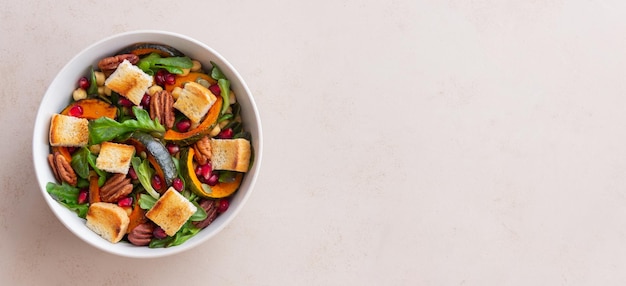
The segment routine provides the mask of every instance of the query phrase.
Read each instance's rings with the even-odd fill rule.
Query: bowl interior
[[[144,258],[159,257],[181,252],[192,248],[212,237],[225,227],[239,211],[251,193],[256,180],[261,161],[262,151],[262,141],[261,124],[257,108],[253,98],[246,84],[237,71],[220,55],[210,47],[191,38],[174,33],[159,31],[134,31],[116,35],[102,40],[88,47],[71,59],[60,71],[49,86],[41,102],[36,118],[33,137],[33,155],[34,165],[39,186],[45,200],[53,212],[68,229],[80,238],[95,247],[110,253],[128,257]],[[76,214],[58,203],[47,193],[45,187],[47,183],[56,181],[47,162],[49,151],[48,137],[50,118],[55,113],[59,113],[70,101],[72,92],[75,87],[77,79],[87,74],[91,66],[96,66],[99,60],[113,54],[126,46],[138,42],[153,42],[166,44],[175,47],[193,59],[199,60],[205,66],[210,66],[209,60],[215,62],[228,78],[242,108],[241,114],[245,125],[245,129],[251,133],[255,157],[253,166],[247,174],[238,191],[232,198],[229,210],[220,216],[210,225],[188,241],[178,246],[167,248],[151,249],[147,247],[137,247],[125,242],[113,244],[105,240],[87,228],[84,220],[79,218]]]

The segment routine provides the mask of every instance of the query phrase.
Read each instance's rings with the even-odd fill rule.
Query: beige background
[[[422,1],[408,0],[386,1],[41,1],[1,1],[0,6],[0,119],[2,133],[0,145],[0,285],[509,285],[622,285],[626,283],[626,64],[626,1]],[[95,249],[72,235],[57,221],[42,199],[34,179],[30,140],[36,109],[45,90],[57,72],[73,55],[97,40],[116,33],[136,29],[161,29],[189,35],[211,46],[228,59],[246,79],[261,112],[265,134],[264,163],[254,193],[238,216],[221,234],[191,252],[154,260],[120,258]]]

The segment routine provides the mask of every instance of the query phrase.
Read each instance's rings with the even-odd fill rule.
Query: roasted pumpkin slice
[[[183,133],[175,131],[172,129],[167,130],[163,138],[167,141],[172,142],[180,146],[187,146],[192,144],[211,132],[217,122],[218,117],[221,109],[223,100],[218,96],[216,101],[210,108],[205,118],[199,126],[192,130]]]
[[[200,182],[196,174],[193,162],[194,150],[193,148],[184,148],[180,154],[180,164],[181,174],[190,190],[200,197],[207,198],[224,198],[229,196],[236,192],[240,185],[243,178],[243,173],[237,173],[233,181],[229,182],[221,182],[213,186],[209,186]]]
[[[177,169],[166,147],[159,141],[150,135],[142,132],[134,132],[128,142],[136,147],[136,152],[139,153],[145,151],[151,164],[155,169],[157,174],[165,184],[162,186],[161,190],[156,190],[160,193],[164,192],[171,186],[173,181],[177,176]]]
[[[208,75],[204,73],[196,72],[191,72],[186,75],[182,76],[183,75],[179,75],[175,76],[175,82],[172,84],[166,84],[164,89],[170,92],[176,87],[184,88],[183,87],[186,82],[196,82],[200,78],[206,80],[210,84],[212,85],[217,83],[217,81],[212,78]]]
[[[185,55],[175,48],[168,45],[156,43],[146,42],[142,42],[140,43],[136,43],[125,48],[119,51],[118,54],[134,54],[140,56],[147,55],[152,53],[156,53],[163,57],[181,57]]]
[[[70,115],[70,110],[74,107],[79,105],[82,109],[82,114],[80,117],[85,119],[92,120],[102,117],[108,117],[112,119],[116,119],[117,113],[117,108],[113,105],[101,100],[94,98],[88,98],[73,102],[66,107],[60,114],[66,115]]]

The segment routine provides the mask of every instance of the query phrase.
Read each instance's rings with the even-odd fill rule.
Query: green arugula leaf
[[[141,193],[139,199],[139,205],[141,209],[147,210],[151,209],[154,205],[156,203],[157,199],[154,198],[150,195]]]
[[[196,206],[197,210],[196,211],[189,219],[191,221],[201,221],[207,218],[207,214],[205,210],[195,201],[192,201],[192,203]]]
[[[201,229],[194,226],[191,221],[187,221],[181,228],[174,236],[169,236],[163,239],[159,239],[153,238],[148,246],[151,248],[160,248],[176,246],[181,244],[197,234]]]
[[[211,61],[210,63],[212,64],[211,77],[216,80],[219,87],[220,87],[220,91],[223,102],[222,108],[220,112],[221,114],[225,114],[227,109],[230,105],[229,99],[230,93],[230,82],[226,77],[217,64]]]
[[[83,147],[78,150],[72,155],[71,165],[72,167],[79,177],[84,178],[88,178],[89,172],[89,167],[90,165],[88,161],[89,155],[91,154],[88,148]]]
[[[133,167],[143,188],[156,200],[161,196],[157,191],[155,191],[151,184],[151,180],[153,173],[152,169],[150,167],[148,159],[142,161],[139,157],[133,157],[131,160],[132,167]]]
[[[192,60],[188,57],[171,57],[163,58],[159,55],[155,53],[151,53],[151,54],[141,59],[136,65],[146,73],[150,75],[154,75],[160,68],[166,69],[169,73],[176,74],[182,74],[184,69],[190,69],[193,65]]]
[[[134,131],[142,131],[162,137],[166,129],[160,124],[158,120],[151,120],[147,111],[141,108],[134,106],[133,109],[136,119],[129,119],[122,122],[121,123],[107,117],[101,117],[89,123],[89,135],[91,144],[98,144],[102,142],[109,141],[127,136]]]
[[[64,182],[60,185],[50,182],[46,186],[46,191],[58,202],[63,205],[67,208],[77,213],[80,218],[85,218],[89,207],[87,203],[83,204],[78,204],[78,199],[79,189],[68,184]]]
[[[223,99],[223,103],[221,111],[221,114],[225,114],[230,105],[229,97],[230,95],[230,83],[227,79],[221,78],[219,79],[218,80],[218,86],[220,87],[222,99]]]
[[[91,69],[90,78],[90,85],[87,91],[87,94],[91,95],[96,94],[98,93],[98,89],[97,82],[94,69],[93,66],[89,69]]]

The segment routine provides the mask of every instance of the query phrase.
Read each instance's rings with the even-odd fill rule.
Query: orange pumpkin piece
[[[89,177],[89,203],[92,204],[101,201],[100,196],[100,188],[98,184],[98,179],[99,179],[98,175],[92,173]]]
[[[199,78],[206,80],[212,85],[217,83],[217,81],[212,78],[208,75],[203,73],[195,72],[191,72],[184,76],[177,75],[175,78],[176,79],[175,83],[170,85],[168,84],[165,85],[165,89],[169,92],[171,92],[175,87],[179,87],[182,88],[186,82],[194,82]]]
[[[90,120],[96,119],[104,116],[113,119],[115,119],[117,115],[117,108],[113,105],[101,100],[94,98],[87,98],[89,99],[84,99],[73,102],[66,107],[60,114],[69,115],[70,110],[75,106],[80,106],[83,111],[81,118],[84,118]]]
[[[129,225],[126,233],[130,233],[134,228],[143,223],[147,221],[146,217],[145,216],[145,210],[142,209],[139,205],[139,194],[136,194],[135,196],[132,210],[129,216]]]
[[[167,130],[164,136],[164,140],[176,143],[180,146],[187,146],[192,144],[204,136],[210,133],[215,124],[216,123],[221,110],[223,101],[222,97],[218,96],[216,101],[206,114],[205,118],[199,126],[192,130],[183,133],[175,131],[172,129]]]

